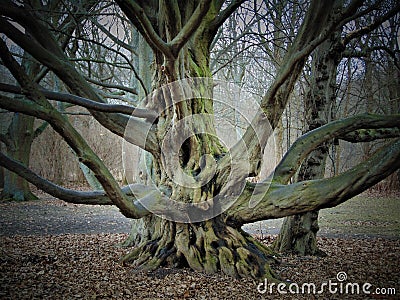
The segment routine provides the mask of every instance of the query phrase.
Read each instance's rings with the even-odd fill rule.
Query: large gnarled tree
[[[259,110],[240,140],[229,149],[218,139],[214,118],[213,90],[218,84],[213,82],[209,66],[212,42],[222,24],[244,1],[227,2],[216,0],[192,1],[149,1],[117,0],[117,4],[153,51],[153,67],[152,92],[145,100],[144,107],[138,108],[125,105],[108,104],[70,60],[41,15],[27,3],[0,2],[0,31],[58,77],[72,94],[64,94],[43,89],[26,72],[11,53],[4,41],[0,41],[1,60],[18,82],[20,87],[1,84],[1,90],[22,95],[11,99],[7,94],[0,95],[0,108],[21,113],[45,120],[58,132],[78,156],[79,160],[94,172],[104,191],[79,192],[62,188],[36,175],[25,166],[1,153],[0,164],[49,193],[63,200],[78,203],[116,205],[126,217],[139,220],[135,223],[136,238],[133,251],[124,258],[125,263],[131,263],[139,269],[152,269],[162,266],[188,266],[195,270],[211,273],[220,271],[234,277],[275,278],[269,264],[274,260],[272,251],[241,230],[242,224],[273,218],[277,218],[338,205],[368,188],[400,167],[400,141],[396,140],[363,162],[344,173],[332,178],[289,183],[306,157],[317,147],[334,139],[350,139],[368,131],[368,136],[399,136],[398,127],[400,116],[361,115],[329,123],[305,134],[294,143],[270,177],[257,184],[247,182],[247,177],[258,175],[264,150],[273,129],[277,126],[290,95],[306,61],[313,50],[342,25],[381,7],[379,5],[363,6],[363,2],[356,0],[339,9],[340,1],[311,1],[307,6],[307,12],[284,58],[274,81],[261,101]],[[71,103],[87,108],[94,118],[111,131],[151,154],[150,173],[153,185],[132,184],[121,188],[103,163],[65,117],[50,103],[49,99]],[[398,12],[398,6],[388,6],[382,14],[382,22]],[[202,80],[190,79],[199,77],[206,78]]]

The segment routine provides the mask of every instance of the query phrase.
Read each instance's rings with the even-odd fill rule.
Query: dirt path
[[[130,227],[130,221],[121,214],[116,207],[106,206],[93,206],[69,204],[57,199],[47,196],[42,196],[41,200],[21,203],[11,202],[0,204],[0,236],[27,235],[89,234],[108,233],[129,233]],[[394,239],[400,239],[400,222],[397,218],[400,214],[400,200],[397,196],[383,198],[361,195],[335,208],[321,210],[319,221],[321,229],[319,235],[324,237],[365,238],[378,237]],[[283,219],[271,220],[245,225],[244,229],[252,234],[267,235],[273,235],[278,234]]]
[[[0,235],[8,236],[19,235],[48,235],[71,234],[121,233],[128,233],[130,229],[129,219],[125,218],[116,207],[106,206],[92,206],[68,204],[60,200],[48,198],[36,201],[21,203],[12,202],[0,204]]]

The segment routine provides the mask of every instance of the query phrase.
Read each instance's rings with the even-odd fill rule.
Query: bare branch
[[[76,154],[80,161],[92,170],[108,196],[126,217],[131,218],[142,218],[141,214],[137,211],[134,205],[121,190],[115,179],[99,157],[92,150],[87,143],[71,124],[48,102],[44,95],[40,92],[39,85],[32,81],[30,79],[23,69],[15,60],[9,52],[7,47],[4,41],[0,39],[0,55],[3,62],[13,75],[21,86],[28,97],[35,101],[29,101],[25,99],[12,99],[8,97],[0,95],[0,106],[11,111],[25,111],[31,115],[38,116],[42,119],[50,123],[56,132],[63,138]]]
[[[105,190],[108,198],[112,200],[115,205],[119,207],[122,213],[129,218],[142,218],[143,211],[137,209],[136,205],[127,198],[102,162],[86,143],[84,140],[55,109],[44,108],[33,102],[23,98],[13,99],[0,94],[0,107],[9,110],[23,113],[37,117],[46,121],[59,133],[76,153],[79,160],[89,167],[95,173],[97,178]],[[55,193],[50,186],[46,186],[26,170],[20,167],[20,173],[15,172],[29,181],[35,180],[34,184],[39,183],[44,190],[50,194]],[[18,169],[13,164],[11,167],[13,171]],[[58,197],[62,195],[51,194]]]
[[[397,3],[391,10],[384,15],[376,18],[372,23],[368,25],[356,30],[349,33],[343,38],[343,44],[345,45],[349,43],[352,40],[370,32],[376,29],[377,28],[384,22],[400,12],[400,3]]]
[[[87,76],[83,77],[88,81],[97,85],[100,86],[108,88],[112,88],[120,90],[137,95],[138,94],[136,89],[120,85],[114,84],[110,84],[103,82],[95,80]]]
[[[94,101],[104,103],[104,100],[100,97],[83,77],[71,64],[61,50],[55,53],[46,49],[47,45],[41,45],[33,38],[21,32],[4,18],[0,17],[0,32],[4,33],[26,51],[30,53],[34,58],[46,66],[56,74],[76,95],[90,99]],[[126,115],[111,113],[104,114],[103,112],[91,111],[92,115],[96,118],[97,121],[112,132],[123,137],[125,136],[125,129],[129,121],[133,127],[136,120],[129,119]],[[128,141],[154,154],[158,153],[159,146],[156,140],[155,134],[151,130],[143,134],[136,134],[130,137]],[[144,123],[138,120],[137,128],[140,132],[140,127]],[[32,31],[32,34],[39,35],[43,35],[43,32],[36,32]],[[51,37],[51,32],[46,33]],[[34,20],[29,20],[29,22],[34,22]],[[61,51],[61,53],[58,57],[57,55]],[[46,30],[46,28],[41,29]]]
[[[117,50],[112,47],[107,46],[104,44],[92,39],[81,37],[75,39],[79,40],[84,41],[89,43],[98,45],[105,49],[115,53],[123,58],[129,66],[129,67],[133,72],[135,77],[139,82],[145,92],[147,96],[148,92],[145,85],[143,81],[138,74],[136,69],[131,61],[125,54],[120,51]],[[110,61],[106,63],[110,65]],[[93,61],[93,58],[88,60]],[[137,94],[137,91],[136,93],[133,94]]]
[[[136,49],[130,45],[122,41],[115,36],[108,30],[95,19],[93,18],[89,20],[94,24],[105,34],[116,44],[128,50],[129,50],[129,52],[137,56]]]
[[[400,67],[397,56],[395,55],[400,51],[396,50],[393,50],[386,46],[380,45],[379,46],[369,47],[365,49],[361,50],[351,49],[347,49],[343,52],[342,57],[352,58],[356,57],[361,58],[368,57],[372,51],[383,51],[387,53],[393,60],[393,62],[397,69],[400,71]]]
[[[243,153],[249,153],[250,159],[250,174],[242,174],[243,178],[250,176],[254,176],[259,170],[262,153],[273,130],[277,125],[286,106],[287,102],[297,80],[300,75],[305,63],[306,58],[315,48],[327,38],[344,16],[340,14],[333,16],[335,6],[333,2],[327,3],[315,0],[311,2],[305,18],[300,28],[295,40],[282,60],[283,62],[274,81],[261,101],[261,109],[254,118],[251,125],[247,129],[241,140],[232,148],[232,156],[236,158],[241,157]],[[231,167],[229,162],[228,155],[220,162],[219,166],[227,175],[227,170]],[[319,23],[319,27],[314,25]]]
[[[123,105],[119,104],[109,104],[93,101],[89,99],[70,94],[55,92],[43,89],[40,89],[40,92],[44,94],[45,97],[49,99],[81,106],[91,110],[113,113],[121,113],[134,116],[140,118],[145,118],[153,121],[158,117],[157,113],[151,110],[145,109],[136,108],[132,106]],[[2,83],[0,83],[0,90],[5,92],[9,92],[13,93],[22,94],[24,93],[20,87]]]
[[[214,36],[215,35],[217,31],[222,25],[246,0],[234,0],[222,11],[217,16],[212,23],[210,27],[210,31],[212,32],[212,36]],[[219,5],[222,5],[223,1],[219,1],[222,3]]]
[[[78,204],[106,205],[113,205],[113,202],[107,197],[103,191],[86,192],[78,191],[73,190],[64,188],[53,183],[43,178],[32,171],[20,163],[8,157],[0,151],[0,165],[15,173],[26,180],[47,193],[53,196],[63,200],[67,202]]]
[[[46,122],[44,122],[37,128],[36,129],[34,132],[34,139],[35,139],[41,135],[47,127],[48,127],[49,123],[45,121]]]
[[[343,136],[339,136],[339,139],[341,139],[348,142],[354,143],[365,142],[369,142],[381,139],[395,138],[400,137],[400,127],[396,127],[394,128],[390,128],[368,129],[362,129],[358,130],[348,133]]]
[[[375,153],[371,158],[347,171],[335,177],[324,179],[305,181],[288,185],[284,185],[274,182],[270,186],[267,181],[260,184],[248,184],[245,191],[234,205],[228,212],[228,221],[233,225],[238,227],[244,224],[266,219],[279,218],[305,212],[336,206],[364,191],[396,171],[400,166],[400,140],[398,139],[389,145],[384,147]],[[252,201],[257,205],[250,205]]]
[[[62,57],[58,57],[52,52],[48,50],[38,43],[36,40],[20,31],[13,26],[5,19],[0,17],[0,31],[4,33],[20,46],[22,48],[28,52],[37,60],[55,72],[73,91],[77,91],[79,96],[84,96],[81,94],[88,94],[89,98],[97,102],[104,102],[92,89],[88,83],[83,78],[69,63],[66,57],[62,53]],[[108,126],[101,122],[105,127],[122,136],[124,132],[127,120],[123,121],[114,120],[114,127]],[[82,91],[83,88],[85,92]]]
[[[58,56],[62,56],[63,54],[61,47],[59,47],[52,34],[42,34],[48,31],[44,24],[42,23],[40,18],[31,10],[29,11],[19,6],[8,0],[0,1],[0,10],[4,16],[10,17],[12,19],[19,22],[25,29],[26,31],[24,35],[29,36],[27,35],[31,34],[37,38],[36,40],[38,44],[39,44],[48,51]],[[19,33],[23,33],[21,31],[17,30]],[[5,26],[3,23],[1,27]]]
[[[191,16],[184,26],[179,32],[177,36],[174,37],[172,41],[167,44],[171,46],[174,56],[177,57],[180,50],[190,38],[197,29],[200,24],[210,8],[211,0],[201,0],[200,2]]]
[[[148,43],[154,50],[158,50],[166,56],[172,59],[174,58],[171,49],[167,43],[158,35],[154,29],[143,8],[133,0],[116,0],[117,3],[124,12],[128,17],[130,19],[136,21],[138,20],[144,32],[144,37]]]
[[[91,191],[78,191],[62,187],[51,182],[38,175],[19,162],[12,159],[0,152],[0,166],[4,167],[13,172],[47,193],[66,202],[77,204],[96,205],[115,205],[106,194],[103,190]],[[154,191],[147,186],[138,184],[132,184],[121,188],[121,189],[134,204],[139,213],[144,216],[150,214],[140,203],[139,201],[133,201],[138,197],[144,197]]]
[[[211,0],[204,0],[200,1],[192,15],[179,32],[170,42],[166,42],[158,35],[142,7],[135,1],[122,0],[116,0],[118,4],[124,12],[132,21],[135,24],[138,19],[141,27],[137,29],[141,32],[148,43],[153,49],[159,51],[169,60],[174,61],[178,56],[180,50],[190,38],[197,29],[210,8]]]
[[[368,114],[363,114],[332,122],[311,131],[299,138],[295,142],[288,151],[274,171],[274,181],[284,184],[286,184],[294,174],[311,151],[321,144],[335,138],[344,137],[348,134],[356,130],[363,129],[375,129],[379,130],[381,128],[397,128],[397,131],[400,123],[400,115],[387,115],[383,116]]]

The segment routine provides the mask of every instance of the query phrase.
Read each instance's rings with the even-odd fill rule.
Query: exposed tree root
[[[178,267],[189,267],[194,270],[210,274],[218,272],[237,278],[249,277],[254,278],[267,278],[276,282],[278,278],[269,265],[277,262],[271,250],[240,229],[238,230],[226,225],[218,218],[195,224],[185,224],[175,223],[149,216],[153,221],[151,230],[147,229],[147,233],[141,236],[139,244],[136,244],[132,252],[125,256],[122,260],[124,264],[132,264],[138,270],[153,270],[161,266]]]
[[[290,253],[303,256],[307,255],[318,256],[326,256],[326,253],[318,248],[316,236],[319,229],[318,222],[318,210],[306,213],[290,216],[286,218],[282,226],[280,234],[273,244],[272,249],[280,253]]]

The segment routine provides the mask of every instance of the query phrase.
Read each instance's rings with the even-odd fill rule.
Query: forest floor
[[[222,274],[208,275],[185,269],[181,270],[163,268],[153,272],[135,272],[132,268],[119,264],[119,259],[132,249],[118,247],[129,234],[129,221],[113,207],[89,206],[68,204],[44,194],[39,194],[41,200],[21,203],[14,202],[0,203],[0,299],[272,299],[278,296],[283,299],[400,299],[400,196],[396,195],[382,197],[369,194],[363,194],[335,208],[323,210],[320,215],[320,236],[318,240],[319,247],[327,253],[327,257],[300,257],[289,255],[279,256],[280,263],[274,267],[275,272],[289,285],[284,289],[285,294],[279,293],[276,285],[247,279],[233,279]],[[245,230],[260,237],[269,245],[276,236],[282,220],[274,220],[245,226]],[[319,291],[323,288],[322,294],[312,293],[313,286]],[[363,286],[372,294],[363,293]],[[346,274],[346,279],[341,281]]]

